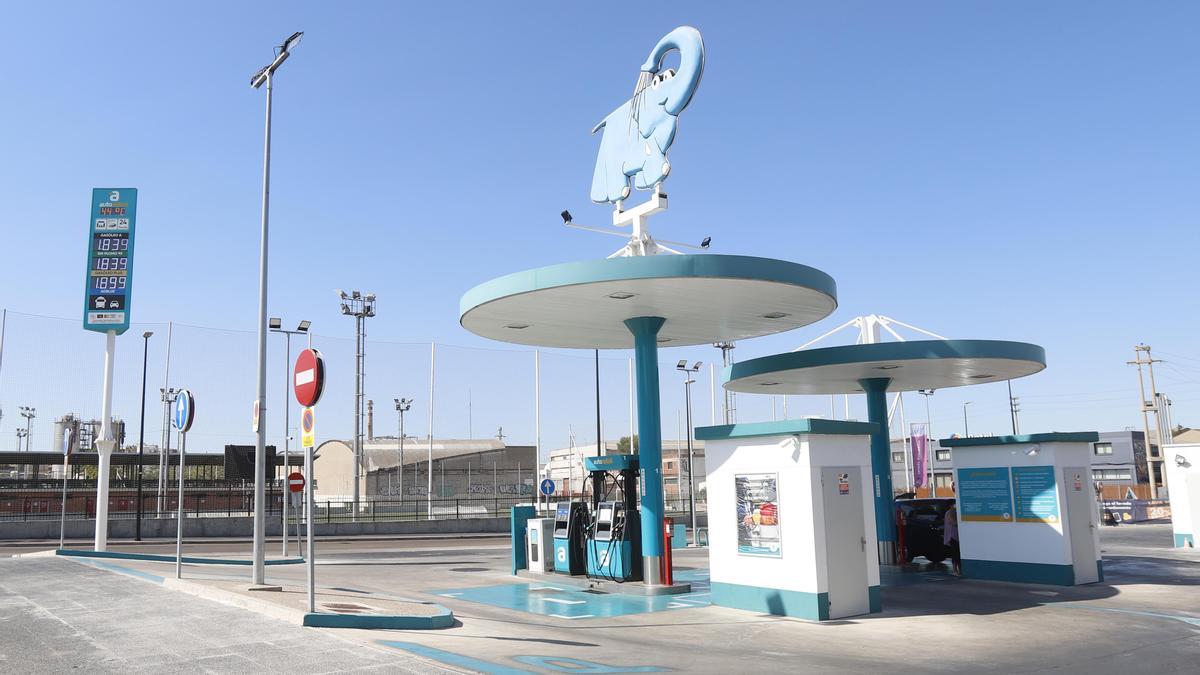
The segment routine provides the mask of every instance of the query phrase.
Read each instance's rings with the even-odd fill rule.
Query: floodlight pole
[[[290,56],[289,48],[299,41],[301,33],[296,33],[285,41],[272,63],[261,70],[252,77],[251,86],[256,89],[266,84],[266,98],[260,248],[259,303],[257,322],[257,400],[259,415],[255,449],[255,470],[252,584],[265,585],[265,534],[266,422],[267,418],[266,381],[266,352],[268,275],[270,155],[272,110],[273,76],[278,67]]]

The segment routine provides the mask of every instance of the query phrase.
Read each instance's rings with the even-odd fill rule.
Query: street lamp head
[[[376,295],[373,293],[367,293],[364,297],[364,299],[368,302],[374,302],[376,299]]]
[[[348,299],[348,297],[346,293],[341,289],[335,289],[335,292],[338,293],[339,297],[343,300]]]
[[[677,369],[682,370],[686,370],[687,368],[687,362],[685,358],[684,360],[682,360],[678,361],[677,365]]]
[[[702,363],[701,361],[698,361],[694,363],[693,370],[698,371],[701,367]]]
[[[361,295],[359,291],[355,290],[356,291],[352,291],[351,297],[356,300],[361,298]]]
[[[143,338],[148,339],[153,335],[153,331],[145,331],[143,334]]]
[[[311,326],[311,322],[307,320],[303,320],[298,324],[297,331],[302,332],[307,332]]]
[[[281,318],[270,318],[268,323],[271,330],[279,330],[281,327]]]
[[[295,32],[284,41],[280,48],[282,52],[289,52],[293,49],[300,43],[304,33],[302,32]]]
[[[711,237],[704,237],[700,245],[701,249],[708,249],[711,243]]]
[[[568,210],[563,210],[560,214],[563,220],[564,224],[570,224],[573,220],[572,216]]]
[[[344,314],[350,314],[350,310],[349,305],[345,303],[341,303],[341,313]]]

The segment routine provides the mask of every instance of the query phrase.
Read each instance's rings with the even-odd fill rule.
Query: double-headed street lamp
[[[153,335],[153,331],[147,331],[142,334],[144,339],[143,370],[141,397],[138,454],[137,479],[137,516],[135,528],[135,541],[141,541],[141,528],[143,513],[143,489],[142,485],[143,475],[145,412],[148,345],[149,338]]]
[[[251,86],[256,89],[266,84],[266,106],[261,224],[258,327],[257,390],[256,402],[258,406],[259,414],[255,454],[255,468],[253,566],[252,580],[255,585],[265,585],[265,509],[266,383],[267,292],[269,210],[270,157],[272,99],[272,85],[274,73],[289,56],[291,51],[301,40],[303,32],[295,32],[276,48],[276,55],[272,62],[259,70],[251,78]]]
[[[685,374],[685,396],[686,418],[687,447],[689,460],[687,473],[689,489],[688,494],[690,523],[693,535],[696,531],[696,521],[693,472],[694,458],[692,423],[692,406],[690,392],[690,387],[695,381],[692,376],[700,370],[702,362],[698,361],[691,367],[687,367],[687,360],[680,360],[677,364],[677,369]]]
[[[410,410],[413,400],[406,398],[395,399],[395,408],[398,413],[399,419],[399,438],[398,463],[398,487],[400,491],[400,498],[403,502],[403,475],[404,453],[404,413]]]
[[[268,325],[271,332],[285,334],[285,361],[284,365],[285,385],[283,396],[283,406],[285,414],[284,443],[284,481],[285,489],[281,490],[282,498],[282,515],[283,533],[282,556],[287,557],[288,537],[288,499],[290,495],[290,484],[287,479],[290,474],[289,448],[290,434],[290,407],[289,396],[291,384],[290,338],[292,334],[302,335],[309,335],[310,321],[306,320],[301,320],[295,330],[286,330],[281,328],[282,322],[280,318],[271,318]]]
[[[354,419],[354,449],[355,474],[353,490],[353,502],[352,521],[357,521],[360,505],[360,483],[362,479],[362,426],[363,368],[365,356],[365,319],[375,316],[376,297],[374,293],[363,294],[356,290],[348,293],[338,289],[341,313],[350,316],[354,316],[356,320],[356,345]]]

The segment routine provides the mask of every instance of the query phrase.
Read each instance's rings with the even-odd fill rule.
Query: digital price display
[[[114,331],[120,335],[129,328],[129,312],[137,192],[136,188],[98,188],[93,190],[86,289],[85,293],[84,328],[101,332]]]

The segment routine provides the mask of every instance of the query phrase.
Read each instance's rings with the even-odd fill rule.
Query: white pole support
[[[94,542],[94,550],[100,553],[107,550],[109,486],[111,470],[111,457],[117,443],[113,438],[113,430],[111,421],[116,332],[111,330],[106,333],[106,348],[104,366],[101,430],[101,440],[96,444],[98,449],[98,463],[96,519]]]

